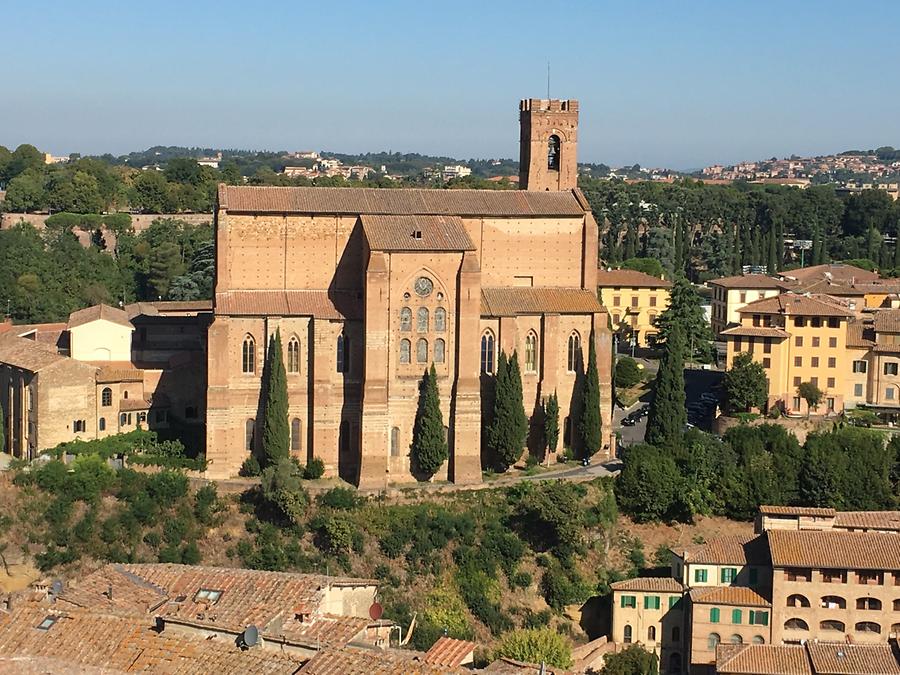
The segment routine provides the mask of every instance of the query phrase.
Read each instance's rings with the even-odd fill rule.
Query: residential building
[[[716,336],[728,326],[739,323],[739,311],[749,303],[760,299],[772,297],[782,292],[782,282],[776,278],[760,274],[748,274],[709,280],[708,285],[712,289],[711,308],[711,325]]]
[[[639,642],[647,649],[659,654],[662,663],[667,665],[671,672],[681,672],[684,655],[683,645],[684,621],[683,601],[684,587],[680,581],[671,577],[643,577],[611,583],[613,608],[612,641],[623,646]]]
[[[465,177],[471,175],[472,171],[468,166],[462,165],[447,165],[442,168],[441,173],[443,180],[448,181],[454,179]]]
[[[657,333],[656,321],[660,313],[668,307],[671,282],[653,276],[639,271],[622,269],[612,270],[600,268],[597,273],[598,296],[610,314],[613,331],[620,332],[641,347],[654,346]]]
[[[564,446],[578,442],[570,409],[584,370],[589,340],[594,339],[601,386],[601,414],[606,435],[600,447],[587,449],[604,457],[611,453],[611,341],[607,314],[596,298],[597,227],[586,200],[575,185],[577,102],[530,100],[520,103],[523,134],[523,190],[398,190],[220,186],[215,218],[216,280],[213,319],[208,331],[207,456],[210,477],[232,477],[259,443],[258,414],[264,367],[272,337],[279,330],[285,352],[293,453],[304,462],[315,455],[325,462],[326,472],[371,489],[414,479],[409,452],[421,378],[425,369],[434,364],[451,458],[434,476],[463,483],[481,481],[482,388],[490,386],[500,352],[519,354],[526,406],[530,413],[549,392],[559,392]]]

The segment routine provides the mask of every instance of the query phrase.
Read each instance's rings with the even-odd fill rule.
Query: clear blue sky
[[[546,61],[552,62],[551,95],[582,101],[579,160],[688,168],[712,163],[900,144],[900,44],[896,39],[900,2],[765,1],[635,2],[378,1],[248,2],[194,0],[135,2],[4,0],[2,9],[0,143],[10,147],[27,141],[53,153],[122,153],[156,144],[272,149],[391,150],[469,157],[514,157],[518,155],[517,99],[546,95]]]

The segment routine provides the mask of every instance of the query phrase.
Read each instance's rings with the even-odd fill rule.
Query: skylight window
[[[200,601],[205,601],[211,604],[215,604],[220,598],[223,592],[224,591],[201,588],[198,591],[194,599],[195,602]]]
[[[37,627],[38,629],[43,630],[47,630],[55,624],[57,620],[57,617],[48,615]]]

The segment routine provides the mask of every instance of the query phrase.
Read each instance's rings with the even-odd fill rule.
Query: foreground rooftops
[[[836,299],[826,295],[807,295],[792,293],[783,293],[779,295],[754,301],[746,305],[738,311],[742,314],[776,314],[827,317],[853,317],[854,313]]]
[[[609,270],[604,268],[599,268],[597,274],[597,285],[604,287],[658,288],[671,288],[672,282],[636,270],[624,269]]]
[[[128,328],[134,328],[126,311],[104,304],[96,305],[72,312],[69,316],[67,326],[70,330],[77,327],[94,321],[103,320],[118,324]]]
[[[895,644],[859,644],[816,642],[809,641],[802,645],[764,645],[748,644],[744,645],[720,644],[716,651],[716,671],[728,675],[900,675],[900,655]]]
[[[693,603],[698,604],[707,604],[726,605],[746,607],[771,607],[770,601],[749,587],[735,586],[696,587],[690,591],[690,596]]]
[[[762,274],[748,274],[720,278],[710,280],[708,284],[731,289],[770,289],[775,290],[780,289],[784,286],[784,282],[776,278]]]
[[[629,591],[662,592],[683,593],[684,587],[678,580],[671,577],[638,577],[636,578],[619,581],[610,584],[610,588],[614,591]]]
[[[855,532],[832,530],[819,531],[807,530],[770,530],[766,534],[773,566],[778,568],[795,567],[877,570],[900,570],[900,537],[893,533],[871,532]]]
[[[530,217],[581,216],[590,210],[586,200],[578,190],[557,192],[550,191],[447,189],[404,189],[233,186],[218,185],[218,208],[228,213],[276,213],[354,215],[371,214],[396,215],[517,216]]]
[[[499,317],[526,314],[557,313],[562,314],[581,314],[600,313],[605,311],[593,291],[576,288],[536,287],[497,287],[493,288],[483,288],[481,294],[481,316]]]
[[[709,542],[676,548],[671,550],[689,564],[710,564],[761,565],[769,562],[765,543],[761,537],[753,535],[743,536],[723,536]]]

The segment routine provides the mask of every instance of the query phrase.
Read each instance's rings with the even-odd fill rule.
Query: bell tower
[[[520,176],[519,185],[521,189],[544,191],[562,191],[577,188],[577,144],[578,100],[538,99],[522,99],[520,103]]]

